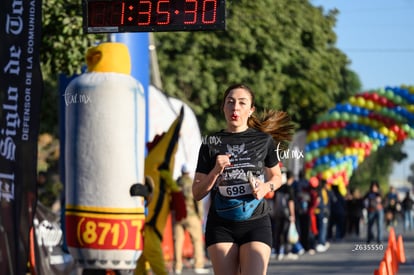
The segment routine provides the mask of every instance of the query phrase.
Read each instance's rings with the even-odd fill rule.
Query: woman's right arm
[[[230,155],[217,155],[215,165],[213,169],[207,174],[196,172],[193,183],[192,188],[193,195],[194,199],[198,201],[204,198],[210,191],[213,187],[217,179],[223,171],[225,167],[231,166],[230,159]]]

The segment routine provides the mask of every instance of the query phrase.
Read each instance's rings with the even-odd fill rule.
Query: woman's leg
[[[292,247],[288,240],[288,234],[290,223],[289,219],[283,218],[282,223],[282,233],[281,244],[282,244],[284,248],[284,252],[286,255],[292,252]]]
[[[382,210],[378,210],[380,211],[377,211],[377,230],[377,242],[380,243],[383,241],[384,225],[384,211]]]
[[[239,266],[239,249],[236,243],[217,243],[209,246],[208,249],[209,256],[211,260],[214,272],[215,275],[238,275],[240,267]]]
[[[188,226],[187,229],[191,237],[193,248],[194,268],[204,268],[204,262],[205,258],[204,247],[203,236],[201,220],[196,216],[191,216],[187,217],[188,222]]]
[[[174,269],[177,271],[181,271],[183,267],[182,255],[185,237],[185,230],[183,225],[182,222],[176,222],[178,223],[174,224],[173,230],[174,234]]]
[[[405,210],[404,209],[403,213],[404,231],[408,231],[409,225],[409,211]]]
[[[368,216],[367,233],[367,241],[368,243],[372,241],[373,237],[373,226],[375,221],[376,215],[376,213],[374,212],[370,212],[369,214],[368,212]]]
[[[412,230],[414,229],[414,211],[412,210],[410,210],[409,213],[409,229]]]
[[[282,239],[281,241],[282,236],[283,228],[282,218],[278,217],[276,219],[274,231],[274,246],[276,254],[278,255],[281,253],[280,249],[282,245]]]
[[[266,244],[262,242],[253,241],[248,243],[243,244],[240,248],[240,259],[241,267],[240,265],[241,275],[249,275],[253,274],[262,275],[266,275],[271,252],[271,247]]]

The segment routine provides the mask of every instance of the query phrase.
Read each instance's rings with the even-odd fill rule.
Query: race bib
[[[252,194],[252,190],[253,191],[250,184],[249,183],[245,183],[243,184],[232,185],[226,186],[218,186],[219,192],[222,196],[226,197],[230,197],[230,198],[234,197],[238,197],[243,195]]]

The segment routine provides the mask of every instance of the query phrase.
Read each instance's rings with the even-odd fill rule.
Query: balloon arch
[[[360,93],[349,98],[348,102],[340,103],[319,118],[316,124],[312,126],[307,136],[305,150],[305,174],[308,179],[314,177],[326,180],[329,184],[338,185],[342,194],[346,194],[346,187],[353,172],[364,160],[368,156],[382,146],[394,144],[414,137],[414,87],[387,87],[383,89],[369,91]]]

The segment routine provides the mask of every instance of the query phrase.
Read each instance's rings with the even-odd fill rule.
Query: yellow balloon
[[[338,189],[340,193],[342,196],[346,196],[347,192],[347,190],[345,184],[340,184],[339,186],[338,184]]]
[[[309,141],[314,141],[318,139],[318,134],[314,131],[312,131],[307,137]]]
[[[326,180],[327,180],[332,177],[332,172],[328,170],[324,171],[322,174],[322,178]]]
[[[362,97],[358,97],[357,100],[357,105],[361,107],[365,107],[365,103],[366,103],[365,99]]]
[[[366,108],[370,110],[372,110],[373,109],[375,104],[371,100],[367,100],[366,103]]]
[[[350,149],[352,150],[352,155],[358,155],[358,150],[359,149],[355,148]]]
[[[328,134],[326,130],[321,130],[319,133],[320,138],[323,139],[327,138],[328,136]]]
[[[386,136],[390,135],[389,134],[389,130],[384,126],[382,126],[382,128],[381,126],[379,130],[380,132],[381,133]]]
[[[328,135],[328,137],[331,138],[335,137],[337,135],[338,129],[329,129],[328,131],[327,129]]]

